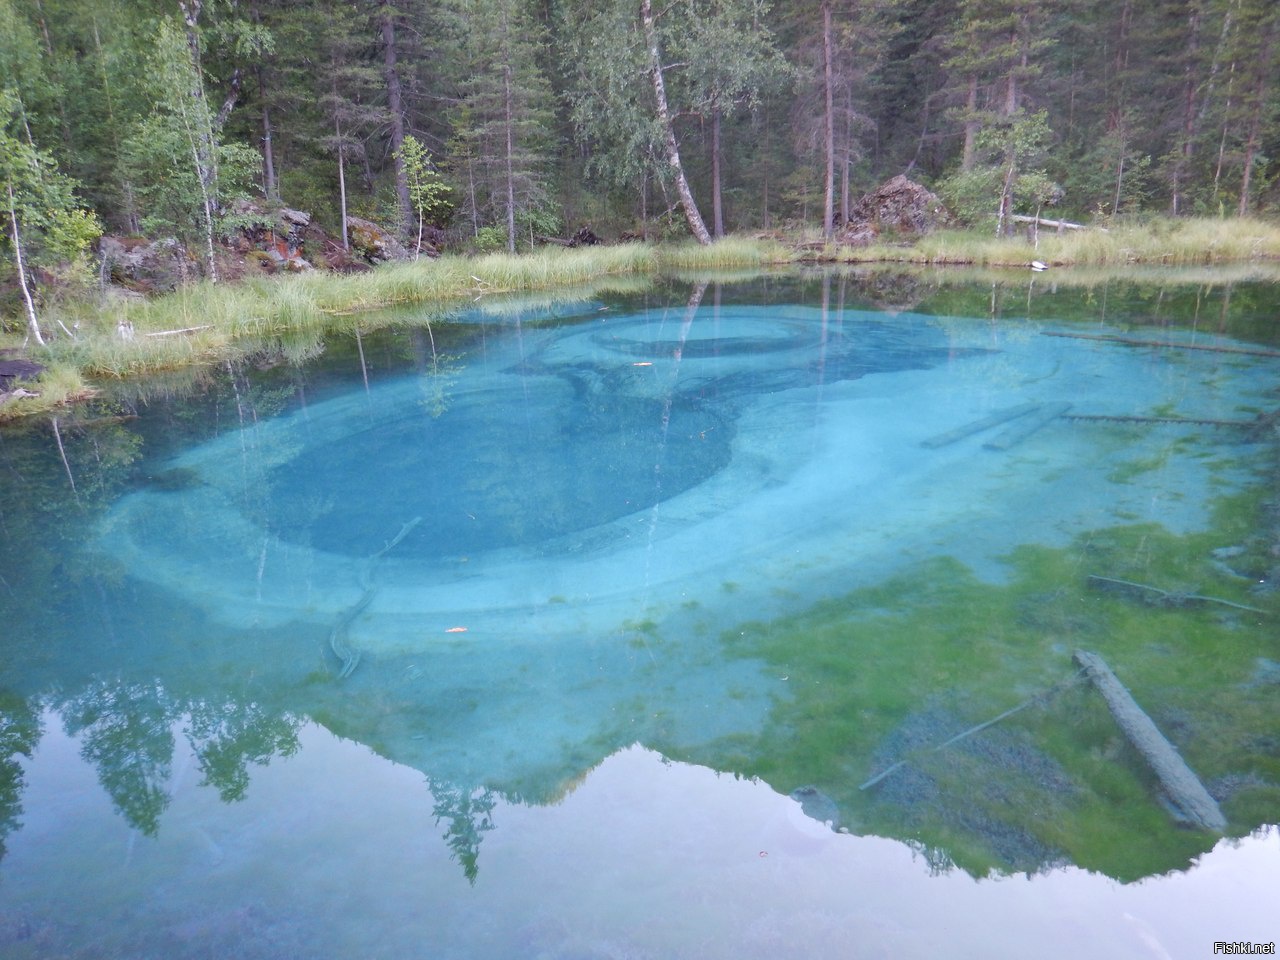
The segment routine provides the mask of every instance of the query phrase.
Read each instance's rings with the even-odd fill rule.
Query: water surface
[[[1276,435],[1252,426],[1279,405],[1280,359],[1265,329],[1274,285],[1162,279],[1057,289],[1020,278],[995,285],[832,274],[682,285],[523,309],[496,303],[334,334],[325,344],[280,344],[182,386],[152,383],[56,421],[0,434],[4,527],[0,685],[1,942],[6,956],[572,957],[1046,954],[1050,956],[1209,955],[1214,940],[1275,940],[1270,895],[1280,881],[1280,658],[1275,629]],[[1101,653],[1208,787],[1228,819],[1227,838],[1177,822],[1152,774],[1071,662],[1076,648]],[[1021,439],[1001,439],[1035,412],[957,436],[984,417],[1071,404]],[[1024,703],[1007,719],[943,744]]]

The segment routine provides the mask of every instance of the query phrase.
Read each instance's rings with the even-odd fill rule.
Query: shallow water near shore
[[[0,952],[17,957],[596,957],[888,955],[1200,956],[1217,941],[1274,941],[1272,898],[1280,883],[1280,635],[1276,433],[1264,418],[1280,406],[1274,284],[1158,281],[1059,291],[1037,279],[967,286],[899,276],[816,273],[723,283],[669,281],[645,293],[522,308],[494,302],[331,340],[305,365],[270,355],[208,374],[181,398],[147,387],[99,409],[0,437],[4,532],[0,677]],[[1225,837],[1179,822],[1151,772],[1071,661],[1078,648],[1100,653],[1203,782],[1227,819]]]

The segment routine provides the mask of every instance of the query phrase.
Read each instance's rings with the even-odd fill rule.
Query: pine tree
[[[502,223],[509,252],[516,249],[518,224],[540,222],[540,233],[555,230],[555,217],[548,219],[550,203],[549,178],[552,148],[549,132],[553,118],[552,90],[539,62],[545,53],[546,34],[535,18],[530,0],[452,0],[447,7],[460,78],[456,106],[452,113],[453,138],[450,145],[458,152],[453,166],[461,187],[462,211],[477,231],[482,224]]]

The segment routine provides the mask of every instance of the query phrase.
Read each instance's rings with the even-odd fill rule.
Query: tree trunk
[[[1012,214],[1013,189],[1016,178],[1017,166],[1013,148],[1011,145],[1007,159],[1008,166],[1003,181],[997,216],[997,224],[996,237],[1004,236]]]
[[[383,46],[384,64],[384,78],[387,90],[391,127],[391,144],[395,173],[397,204],[401,222],[399,231],[403,234],[412,222],[412,206],[409,192],[407,172],[402,153],[406,132],[404,119],[402,89],[398,71],[395,28],[396,9],[388,2],[384,2],[379,9],[379,22]]]
[[[335,139],[338,156],[338,173],[342,244],[345,252],[349,252],[350,248],[347,221],[347,195],[345,179],[345,153],[341,129],[336,82],[336,71],[330,76],[334,107],[334,117]]]
[[[712,111],[711,125],[712,129],[711,157],[712,175],[713,231],[715,237],[720,238],[724,236],[721,156],[721,126],[722,118],[720,109],[717,105]]]
[[[1198,9],[1193,9],[1188,20],[1188,38],[1187,61],[1184,70],[1182,137],[1177,149],[1177,155],[1171,175],[1171,214],[1176,217],[1181,213],[1183,175],[1190,165],[1195,137],[1198,108],[1196,93],[1198,89],[1195,73],[1195,64],[1199,47],[1200,14]]]
[[[700,214],[683,169],[667,100],[656,28],[650,0],[641,0],[641,17],[649,58],[649,69],[655,93],[658,120],[663,133],[666,156],[673,176],[682,208],[691,231],[699,243],[705,245],[711,243],[711,237]]]
[[[29,331],[39,345],[45,345],[40,329],[33,299],[28,283],[25,266],[12,182],[7,185],[8,206],[11,224],[11,240],[14,248],[15,264],[28,321]]]
[[[264,103],[262,110],[263,152],[264,193],[268,199],[278,199],[278,189],[273,148],[273,131],[269,109]],[[259,70],[259,89],[265,100],[265,94],[261,74]]]
[[[978,80],[976,74],[969,77],[963,135],[963,144],[961,164],[961,170],[966,172],[972,169],[976,158],[976,141],[979,125],[977,118],[978,86]]]
[[[1226,828],[1227,822],[1218,805],[1189,766],[1105,663],[1097,654],[1076,650],[1073,657],[1102,696],[1122,732],[1151,768],[1167,797],[1187,820],[1202,828],[1220,832]]]
[[[204,89],[198,22],[204,0],[178,0],[186,28],[186,36],[192,74],[190,98],[194,106],[194,131],[188,119],[188,127],[194,166],[202,197],[206,246],[206,271],[211,282],[219,282],[214,247],[214,219],[218,208],[217,189],[218,178],[213,120]]]
[[[516,253],[516,229],[515,216],[516,208],[514,162],[514,110],[512,96],[512,79],[509,55],[503,69],[505,156],[506,221],[507,231],[507,245],[509,253]]]
[[[1242,161],[1243,167],[1238,212],[1241,217],[1248,215],[1251,199],[1252,171],[1261,143],[1263,113],[1267,103],[1267,87],[1270,76],[1271,38],[1269,30],[1262,42],[1258,57],[1258,62],[1254,68],[1257,72],[1257,79],[1253,91],[1248,134],[1244,148]]]
[[[264,187],[264,193],[268,199],[278,199],[278,192],[273,147],[273,131],[268,104],[267,88],[264,68],[260,62],[254,65],[254,73],[259,95],[262,100],[262,115],[261,119],[263,134],[262,140]],[[255,26],[261,26],[260,4],[255,0],[251,7],[251,16]]]
[[[830,240],[833,236],[834,202],[834,168],[835,162],[834,133],[833,72],[833,56],[832,19],[830,3],[825,1],[822,6],[823,24],[824,113],[824,145],[825,167],[824,188],[823,233],[824,239]]]
[[[771,229],[770,199],[770,180],[771,158],[769,138],[769,117],[767,99],[762,110],[763,122],[761,127],[763,142],[761,170],[762,174],[762,227],[766,230]]]
[[[840,215],[838,223],[842,225],[849,222],[852,202],[850,191],[850,183],[852,159],[852,91],[850,87],[846,92],[847,96],[845,107],[845,127],[843,131],[841,147],[840,182]]]

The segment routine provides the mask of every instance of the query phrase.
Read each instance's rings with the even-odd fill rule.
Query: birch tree
[[[613,0],[605,4],[582,3],[567,10],[566,25],[575,72],[569,94],[579,135],[593,153],[590,169],[616,183],[633,182],[650,174],[674,190],[688,228],[698,243],[707,244],[712,241],[686,174],[675,124],[676,112],[668,95],[667,72],[672,66],[663,53],[671,33],[691,26],[687,19],[682,22],[677,15],[688,14],[688,4],[673,4],[657,12],[648,0]]]
[[[144,210],[143,229],[171,229],[186,239],[199,239],[203,249],[207,277],[216,282],[218,277],[215,243],[225,203],[248,187],[261,156],[245,143],[222,143],[218,120],[210,109],[194,48],[198,47],[198,35],[193,38],[194,20],[163,19],[159,22],[148,74],[154,108],[123,145],[125,167]],[[187,10],[198,9],[197,0],[190,0]]]
[[[75,183],[60,173],[51,155],[37,148],[30,138],[26,112],[20,97],[13,90],[2,90],[0,96],[0,223],[4,233],[0,241],[0,262],[10,265],[17,277],[29,336],[38,344],[45,345],[37,308],[37,294],[31,271],[38,266],[49,266],[79,257],[101,233],[96,217],[81,207],[74,193]]]

